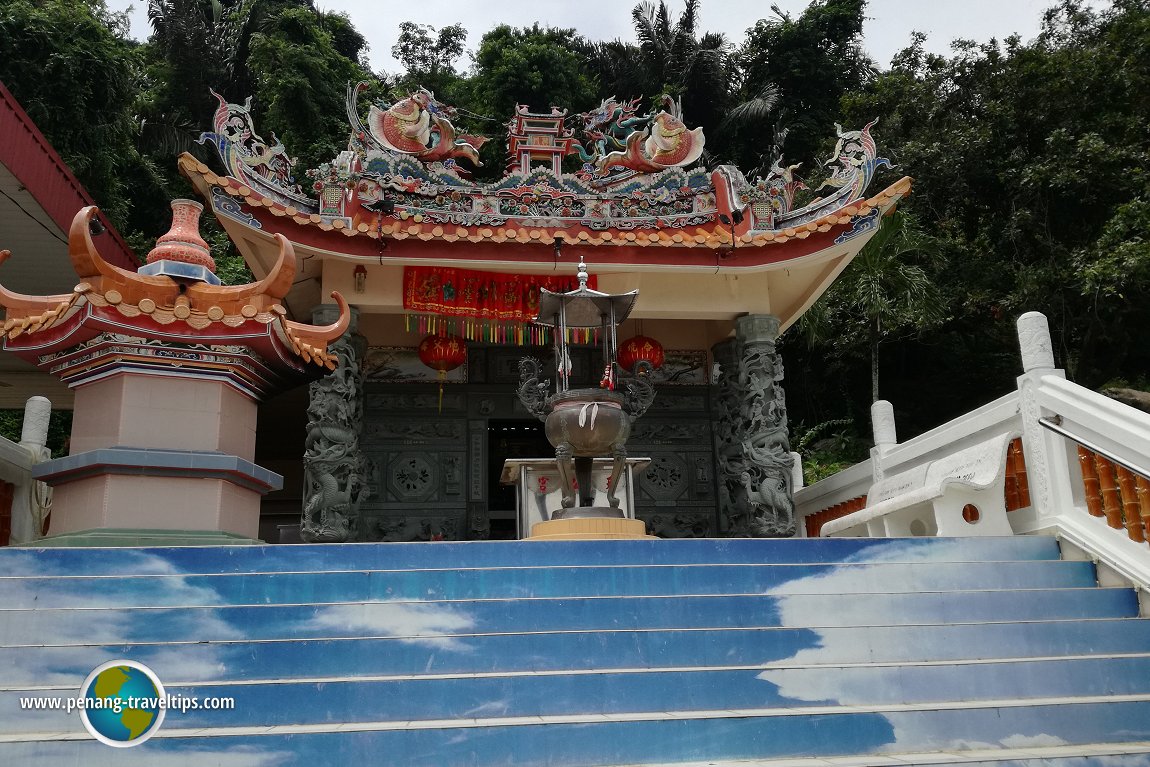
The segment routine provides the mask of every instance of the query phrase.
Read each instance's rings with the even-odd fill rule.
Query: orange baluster
[[[1141,516],[1139,512],[1139,502],[1135,490],[1135,475],[1124,467],[1117,466],[1116,471],[1119,488],[1120,488],[1124,522],[1129,537],[1136,542],[1141,542],[1145,540]]]
[[[1017,475],[1017,463],[1015,451],[1016,439],[1009,444],[1006,457],[1005,478],[1005,507],[1008,512],[1020,509],[1020,496]]]
[[[1085,493],[1085,499],[1088,511],[1092,516],[1099,517],[1103,516],[1103,505],[1097,468],[1094,461],[1094,454],[1079,445],[1078,450],[1078,456],[1082,473]]]
[[[1019,498],[1020,508],[1026,508],[1031,506],[1031,501],[1029,493],[1028,479],[1023,446],[1021,438],[1016,438],[1012,444],[1012,453],[1014,454],[1016,463],[1016,478],[1019,491]]]
[[[1150,480],[1141,476],[1136,476],[1136,493],[1138,498],[1140,509],[1140,515],[1142,520],[1144,535],[1150,536]]]
[[[1119,494],[1115,479],[1114,465],[1110,461],[1099,455],[1095,455],[1095,462],[1102,499],[1104,513],[1109,526],[1116,529],[1122,529],[1122,512]]]

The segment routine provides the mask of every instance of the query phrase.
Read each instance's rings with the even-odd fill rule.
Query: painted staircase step
[[[3,686],[20,688],[57,683],[75,684],[102,662],[125,658],[139,660],[171,683],[250,680],[265,678],[331,677],[573,670],[594,666],[606,670],[614,668],[837,665],[856,663],[948,661],[1002,657],[1047,657],[1150,652],[1150,620],[1126,618],[1021,622],[832,628],[702,629],[584,631],[454,636],[448,641],[414,641],[410,638],[319,640],[229,640],[208,643],[186,636],[175,643],[123,645],[80,644],[66,647],[0,647]]]
[[[625,765],[619,767],[912,767],[925,765],[962,764],[971,767],[994,765],[998,767],[1045,767],[1143,767],[1150,764],[1150,741],[1139,743],[1102,743],[1071,745],[1037,745],[1013,748],[977,749],[949,752],[862,754],[822,758],[810,757],[775,759],[734,760]]]
[[[949,706],[982,705],[984,700],[1150,697],[1150,656],[939,665],[796,669],[708,669],[542,674],[423,676],[384,680],[336,679],[186,686],[165,681],[165,691],[182,699],[230,698],[235,707],[224,710],[190,710],[180,716],[181,727],[191,728],[397,721],[521,717],[610,716],[657,711],[672,703],[679,715],[718,710],[803,710],[820,714],[843,707],[900,705]],[[67,720],[79,727],[77,717],[53,710],[29,710],[22,702],[47,695],[75,695],[80,681],[58,690],[13,690],[0,693],[0,733],[56,730]]]
[[[182,728],[174,711],[144,749],[110,749],[82,733],[64,731],[0,736],[0,763],[27,765],[50,764],[123,765],[167,763],[234,764],[230,759],[242,753],[250,762],[282,766],[323,764],[466,765],[473,767],[514,764],[518,767],[666,764],[705,760],[709,763],[768,758],[911,755],[920,752],[980,754],[987,749],[1005,748],[1023,752],[1036,748],[1130,742],[1138,750],[1150,739],[1150,697],[1125,698],[1082,698],[1039,700],[992,700],[943,706],[866,706],[696,712],[660,711],[618,715],[347,723],[333,722],[324,725],[220,728]]]
[[[802,539],[680,539],[676,540],[396,543],[130,548],[0,548],[0,576],[40,575],[207,574],[227,572],[300,572],[342,570],[563,566],[637,564],[816,564],[842,562],[960,562],[1059,559],[1058,542],[1048,536],[1016,536],[1012,537],[868,539],[858,538]]]
[[[1010,562],[955,563],[949,562],[816,565],[809,564],[673,565],[639,565],[578,567],[393,570],[195,575],[0,577],[0,609],[87,607],[103,604],[127,607],[324,603],[395,600],[444,600],[567,596],[656,595],[901,593],[927,591],[1093,587],[1096,583],[1093,563],[1078,561],[1026,561]]]
[[[1136,594],[1131,588],[1096,588],[918,593],[772,596],[757,595],[545,598],[478,600],[162,608],[129,608],[103,607],[4,611],[0,629],[0,646],[22,646],[88,644],[127,644],[156,641],[291,638],[375,637],[398,636],[433,645],[450,643],[449,637],[474,634],[543,631],[679,628],[878,626],[1012,620],[1044,620],[1063,618],[1135,617],[1138,613]]]

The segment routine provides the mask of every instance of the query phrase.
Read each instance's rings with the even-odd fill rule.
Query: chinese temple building
[[[303,429],[302,412],[309,412],[306,441],[274,440],[285,452],[269,457],[286,476],[285,490],[266,500],[265,520],[291,525],[302,506],[304,540],[403,540],[513,538],[527,534],[514,528],[514,493],[497,482],[504,459],[551,454],[539,426],[514,398],[518,359],[528,355],[554,360],[548,328],[535,324],[539,291],[573,289],[576,263],[582,257],[591,267],[591,286],[610,293],[640,292],[630,318],[620,329],[621,346],[661,354],[655,404],[630,439],[630,453],[652,458],[636,485],[637,514],[659,536],[790,535],[794,530],[792,465],[776,339],[826,290],[911,187],[907,177],[868,198],[868,182],[881,164],[869,129],[840,131],[823,196],[801,207],[794,203],[802,182],[778,163],[766,178],[747,180],[735,167],[700,168],[704,138],[669,97],[656,114],[638,114],[637,102],[606,101],[593,112],[571,116],[558,107],[539,114],[519,106],[509,125],[507,174],[493,183],[476,183],[469,172],[485,139],[456,132],[451,109],[424,89],[394,104],[359,105],[357,86],[348,90],[349,148],[298,182],[287,147],[261,138],[245,105],[220,100],[213,132],[203,136],[219,150],[224,173],[184,154],[178,164],[259,278],[273,268],[281,236],[292,242],[301,266],[283,304],[296,319],[328,323],[333,309],[320,298],[339,290],[354,307],[353,334],[336,346],[343,367],[363,372],[314,384],[308,404],[294,399],[274,421]],[[602,368],[593,331],[571,336],[573,377],[596,382]],[[434,334],[453,339],[465,352],[450,366],[420,358],[421,341]],[[335,424],[315,417],[336,399],[347,417]],[[433,384],[446,378],[446,390],[439,397]]]
[[[471,180],[485,138],[455,132],[451,110],[423,90],[395,104],[360,107],[351,87],[349,148],[298,185],[287,149],[256,134],[247,106],[221,101],[211,139],[225,163],[221,173],[185,154],[178,163],[256,274],[252,284],[222,286],[198,226],[204,204],[173,200],[173,225],[137,269],[91,204],[48,210],[72,276],[61,289],[19,283],[24,253],[0,251],[5,366],[62,381],[75,406],[70,455],[52,458],[45,445],[48,400],[32,398],[19,444],[0,441],[0,491],[15,468],[29,533],[0,550],[0,764],[31,765],[187,764],[250,767],[377,764],[566,767],[913,765],[1150,766],[1150,416],[1065,380],[1044,315],[1031,311],[1017,321],[1021,368],[1016,390],[921,436],[899,440],[891,402],[874,403],[871,458],[796,492],[777,339],[832,282],[910,188],[909,178],[868,194],[879,159],[868,129],[839,132],[824,196],[799,205],[795,166],[749,181],[733,167],[697,168],[704,139],[669,98],[653,116],[611,99],[589,114],[517,112],[509,128],[509,170],[494,183]],[[561,494],[562,511],[526,530],[515,505]],[[575,536],[573,526],[604,520],[640,532]],[[498,482],[518,469],[518,488]]]

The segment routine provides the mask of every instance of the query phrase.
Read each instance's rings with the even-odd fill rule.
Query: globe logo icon
[[[100,665],[87,676],[79,692],[84,702],[80,712],[82,722],[90,734],[104,744],[115,747],[131,747],[141,744],[157,732],[166,714],[164,687],[153,671],[141,663],[127,660],[114,660]]]

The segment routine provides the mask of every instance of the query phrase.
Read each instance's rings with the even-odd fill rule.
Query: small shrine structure
[[[529,112],[527,107],[518,105],[514,116],[508,125],[508,157],[507,172],[530,173],[532,167],[537,164],[549,167],[556,177],[562,174],[563,157],[574,153],[578,140],[574,138],[574,130],[564,127],[567,110],[553,108],[550,113],[537,114]]]
[[[535,322],[542,290],[561,293],[575,289],[575,264],[582,257],[593,266],[588,286],[611,295],[641,291],[629,318],[619,329],[619,351],[662,361],[651,377],[659,395],[628,441],[631,453],[652,459],[635,479],[635,512],[652,534],[666,537],[793,535],[793,459],[788,442],[782,366],[774,342],[830,285],[912,187],[907,177],[874,194],[867,188],[878,167],[890,164],[877,153],[870,126],[839,131],[826,182],[800,205],[798,168],[777,162],[765,178],[748,179],[734,166],[700,167],[705,138],[669,96],[650,114],[641,114],[638,100],[609,99],[583,115],[518,107],[509,125],[507,173],[493,182],[474,180],[485,138],[455,128],[455,111],[422,89],[394,103],[360,104],[361,83],[347,88],[348,148],[317,168],[298,174],[287,148],[258,134],[249,107],[220,98],[213,131],[203,135],[220,153],[221,171],[185,153],[178,164],[258,276],[270,273],[284,238],[301,257],[298,275],[282,301],[292,317],[328,323],[336,310],[320,297],[340,290],[357,309],[355,332],[332,347],[341,373],[313,386],[307,420],[304,464],[278,502],[279,522],[288,522],[287,504],[303,510],[301,534],[305,540],[424,540],[517,537],[515,499],[499,481],[504,460],[552,455],[540,426],[515,398],[520,357],[540,357],[544,377],[556,375],[552,329]],[[568,328],[571,374],[580,386],[595,386],[603,366],[595,328]],[[467,354],[421,363],[430,336],[455,337]],[[315,416],[337,404],[350,417],[339,431]]]

